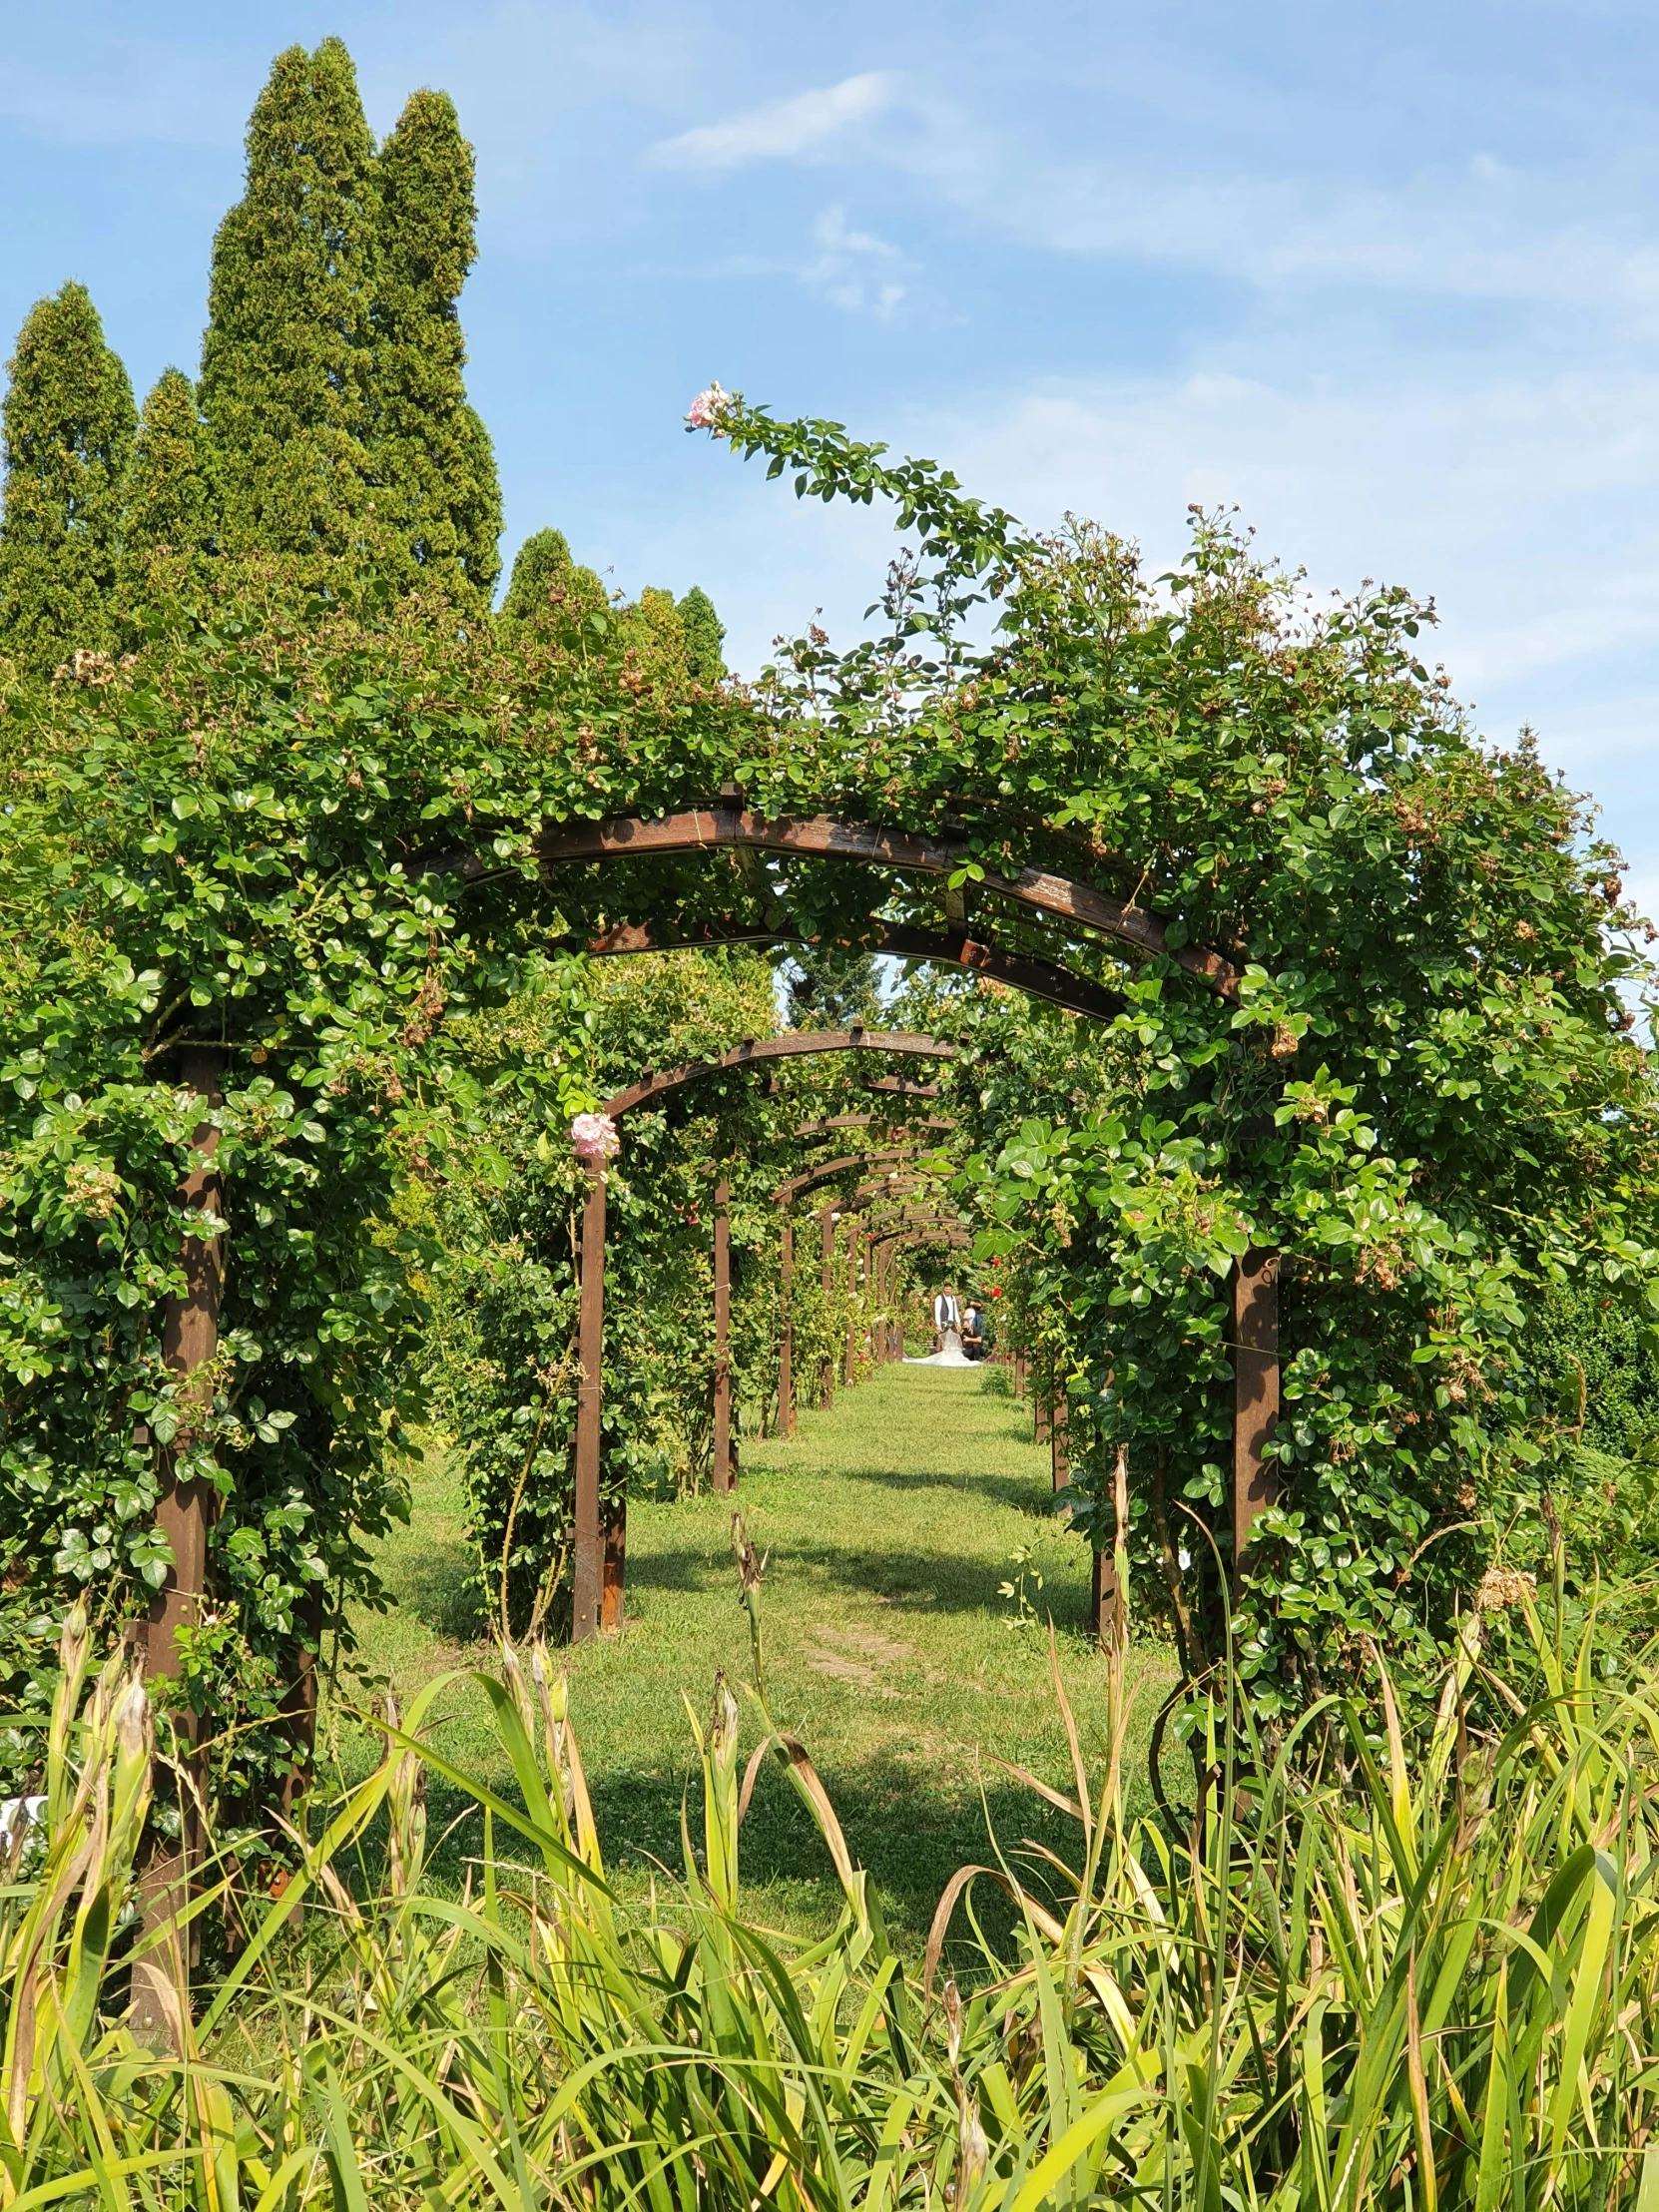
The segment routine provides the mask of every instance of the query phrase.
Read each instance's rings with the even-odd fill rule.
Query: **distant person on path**
[[[934,1338],[933,1349],[935,1354],[951,1348],[952,1339],[959,1350],[960,1309],[952,1287],[946,1284],[935,1296],[933,1303]]]

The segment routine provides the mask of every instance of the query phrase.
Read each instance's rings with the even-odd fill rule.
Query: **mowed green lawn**
[[[1073,1857],[1078,1829],[1005,1771],[1007,1761],[1069,1790],[1070,1760],[1051,1680],[1047,1617],[1055,1624],[1060,1672],[1098,1782],[1106,1734],[1106,1666],[1084,1636],[1089,1554],[1052,1510],[1047,1448],[1033,1444],[1029,1406],[986,1393],[980,1373],[912,1367],[886,1369],[822,1412],[804,1412],[796,1440],[748,1444],[736,1503],[768,1564],[762,1597],[769,1696],[776,1721],[803,1739],[835,1804],[854,1859],[868,1869],[896,1939],[911,1955],[921,1947],[939,1893],[958,1866],[1004,1853],[1031,1867],[1026,1838]],[[745,1750],[761,1733],[731,1542],[732,1503],[709,1497],[678,1505],[632,1505],[624,1633],[566,1652],[574,1721],[612,1871],[625,1891],[646,1881],[653,1858],[679,1871],[681,1805],[689,1787],[698,1834],[695,1749],[684,1698],[705,1716],[722,1669],[744,1703]],[[402,1696],[446,1666],[489,1665],[488,1646],[466,1644],[461,1593],[465,1564],[458,1488],[445,1462],[433,1461],[417,1481],[413,1524],[385,1546],[380,1563],[398,1610],[363,1622],[364,1662],[389,1676]],[[803,1933],[828,1927],[839,1904],[827,1854],[786,1779],[768,1764],[742,1834],[743,1872],[752,1916]],[[448,1756],[504,1784],[481,1695],[465,1685],[444,1693],[439,1738]],[[1135,1703],[1127,1776],[1132,1807],[1146,1803],[1145,1754],[1152,1718],[1173,1674],[1167,1652],[1153,1644],[1131,1658]],[[348,1767],[360,1768],[369,1744],[347,1727],[334,1736]],[[1024,1551],[1027,1622],[998,1585],[1019,1579]],[[476,1845],[476,1829],[463,1825],[447,1849],[456,1862]],[[439,1794],[430,1807],[434,1834],[456,1808]]]

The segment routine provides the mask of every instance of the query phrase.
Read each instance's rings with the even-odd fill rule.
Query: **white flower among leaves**
[[[620,1136],[612,1117],[602,1113],[584,1113],[576,1116],[571,1123],[570,1134],[573,1149],[579,1159],[589,1166],[601,1166],[620,1152]]]
[[[731,397],[716,380],[707,388],[697,394],[685,418],[690,429],[707,428],[717,435],[721,435],[721,419],[731,401]]]

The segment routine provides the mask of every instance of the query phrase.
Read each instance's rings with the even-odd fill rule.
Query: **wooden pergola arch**
[[[1125,1010],[1126,1000],[1118,993],[1055,962],[1033,955],[1003,950],[963,932],[939,931],[877,919],[868,924],[868,935],[856,941],[861,949],[894,957],[965,967],[1023,993],[1091,1018],[1109,1020]],[[745,945],[802,945],[819,942],[786,925],[773,926],[726,917],[715,922],[685,923],[667,930],[653,923],[616,923],[588,939],[588,952],[607,957],[649,952]]]
[[[1224,1002],[1238,1001],[1242,972],[1217,949],[1188,941],[1168,918],[1075,877],[1032,865],[999,873],[991,856],[967,843],[877,825],[840,822],[827,816],[771,818],[749,809],[734,789],[717,806],[546,826],[531,842],[544,878],[567,865],[669,856],[725,849],[859,864],[904,875],[974,877],[983,893],[1029,913],[1107,939],[1133,959],[1167,958]],[[1276,1255],[1253,1251],[1234,1269],[1232,1288],[1235,1388],[1234,1487],[1236,1555],[1242,1555],[1254,1519],[1275,1496],[1275,1464],[1265,1456],[1277,1424],[1279,1385]],[[1023,991],[1099,1018],[1117,1013],[1123,1002],[1103,985],[1041,957],[1004,951],[967,931],[965,897],[946,901],[953,926],[943,933],[872,919],[873,949],[976,967]],[[599,1626],[604,1578],[598,1522],[598,1335],[590,1366],[584,1289],[583,1393],[578,1423],[575,1635],[584,1637]],[[770,922],[694,922],[679,933],[684,944],[803,941],[798,931]],[[618,924],[594,937],[592,949],[602,953],[669,949],[660,930],[648,924]],[[509,865],[474,854],[451,854],[431,866],[475,883],[508,875]],[[715,1067],[648,1078],[613,1101],[613,1115]],[[894,1076],[867,1086],[904,1096],[936,1095],[932,1087]],[[787,1040],[766,1040],[741,1051],[750,1059]],[[620,1540],[616,1578],[620,1608]]]
[[[957,1126],[953,1119],[935,1116],[919,1117],[907,1123],[895,1123],[867,1114],[848,1114],[822,1118],[802,1124],[792,1134],[801,1141],[835,1135],[846,1129],[879,1129],[891,1138],[925,1129],[948,1132]]]
[[[602,1448],[604,1296],[607,1183],[603,1161],[589,1164],[582,1221],[579,1327],[580,1382],[576,1432],[573,1552],[573,1641],[586,1640],[601,1629],[621,1626],[626,1546],[625,1500],[613,1513],[608,1527],[602,1522],[600,1488]],[[845,1051],[874,1053],[889,1057],[946,1060],[955,1054],[951,1043],[917,1033],[873,1031],[857,1027],[749,1040],[719,1057],[648,1074],[611,1096],[603,1110],[612,1120],[708,1077],[768,1062]],[[723,1177],[716,1194],[717,1288],[717,1374],[715,1450],[718,1487],[730,1486],[730,1374],[723,1375],[721,1353],[728,1317],[718,1281],[720,1243],[726,1232],[729,1191]],[[724,1457],[725,1481],[718,1480]]]
[[[780,1185],[772,1195],[780,1210],[780,1268],[782,1313],[779,1366],[779,1428],[786,1439],[796,1433],[796,1408],[792,1299],[794,1272],[794,1222],[790,1209],[797,1198],[810,1189],[834,1180],[853,1169],[866,1169],[885,1162],[901,1168],[922,1156],[918,1146],[851,1153],[816,1163],[814,1167]],[[805,1124],[795,1132],[798,1138],[840,1132],[846,1126],[868,1127],[874,1118],[869,1116],[838,1116]],[[828,1206],[821,1213],[823,1288],[827,1303],[830,1295],[833,1254],[832,1212]],[[929,1117],[927,1125],[946,1130],[955,1125],[940,1117]],[[825,1374],[823,1402],[828,1403],[830,1381]],[[860,1193],[872,1187],[866,1183],[857,1187]]]
[[[897,1250],[907,1244],[935,1248],[942,1245],[959,1251],[970,1248],[974,1239],[957,1217],[911,1213],[898,1217],[898,1226],[883,1221],[868,1232],[870,1252],[874,1266],[878,1306],[885,1312],[889,1302],[891,1260]],[[888,1314],[878,1358],[883,1365],[891,1362],[902,1355],[902,1327]]]
[[[714,805],[655,816],[627,815],[546,827],[532,839],[532,851],[544,873],[572,863],[678,855],[726,848],[862,864],[906,874],[961,876],[966,869],[978,874],[983,890],[1031,912],[1078,926],[1123,946],[1133,958],[1168,957],[1221,997],[1236,998],[1241,977],[1237,967],[1211,947],[1182,942],[1168,919],[1072,876],[1029,865],[1009,874],[996,873],[994,858],[968,844],[879,825],[839,822],[829,817],[771,818],[750,810],[735,792]],[[507,874],[506,864],[474,854],[452,856],[437,865],[473,882]]]

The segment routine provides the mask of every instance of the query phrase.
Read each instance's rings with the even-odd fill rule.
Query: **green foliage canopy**
[[[919,543],[893,570],[885,635],[837,655],[819,634],[800,641],[769,695],[778,726],[814,729],[797,758],[819,804],[852,812],[876,791],[907,826],[961,824],[964,887],[991,912],[999,876],[1049,854],[1169,919],[1166,944],[1215,946],[1240,973],[1235,995],[1209,992],[1165,957],[1122,972],[1126,1010],[1098,1041],[1062,1021],[1011,1015],[976,1028],[981,1148],[970,1182],[987,1219],[982,1254],[1022,1266],[1047,1345],[1068,1375],[1078,1458],[1104,1541],[1116,1445],[1129,1444],[1143,1557],[1167,1572],[1199,1666],[1215,1651],[1225,1602],[1199,1542],[1164,1542],[1155,1523],[1195,1510],[1226,1551],[1230,1540],[1228,1271],[1252,1244],[1281,1254],[1286,1412],[1278,1436],[1281,1506],[1266,1518],[1239,1622],[1246,1675],[1270,1712],[1332,1680],[1368,1632],[1436,1664],[1450,1615],[1506,1527],[1537,1505],[1557,1424],[1527,1345],[1526,1312],[1549,1284],[1591,1273],[1650,1317],[1659,1305],[1653,1095],[1621,992],[1646,972],[1614,855],[1524,738],[1506,753],[1485,746],[1420,651],[1430,612],[1398,589],[1374,589],[1318,614],[1222,520],[1200,517],[1181,572],[1151,581],[1122,543],[1082,524],[1042,539],[969,499],[931,462],[893,464],[831,423],[781,424],[734,402],[716,425],[739,452],[765,452],[804,496],[891,499]],[[977,644],[968,618],[983,605],[999,610],[991,643]]]

